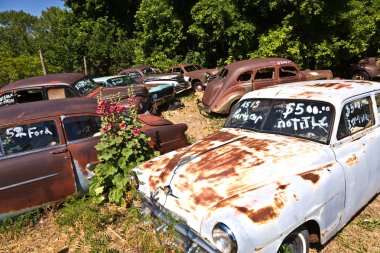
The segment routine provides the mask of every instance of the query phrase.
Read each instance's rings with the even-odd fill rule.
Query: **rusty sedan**
[[[331,70],[319,70],[301,71],[297,64],[290,60],[285,58],[275,58],[270,57],[266,58],[259,58],[234,62],[227,65],[219,72],[215,78],[208,82],[202,101],[198,106],[200,110],[208,113],[229,114],[235,107],[240,98],[245,94],[251,91],[260,89],[279,84],[302,81],[332,79],[333,77]]]
[[[142,113],[150,109],[149,93],[145,86],[139,85],[131,87],[103,87],[94,82],[93,79],[80,73],[60,73],[58,74],[52,74],[27,78],[11,83],[0,89],[0,106],[8,105],[18,103],[22,103],[33,102],[43,100],[49,100],[76,97],[93,97],[95,98],[101,93],[104,98],[120,94],[125,106],[127,104],[127,100],[132,93],[135,97],[135,103],[139,112]]]
[[[28,211],[44,204],[62,199],[77,192],[87,192],[89,179],[93,176],[92,169],[97,163],[97,152],[94,147],[100,141],[100,117],[96,114],[97,104],[96,99],[86,98],[67,98],[69,99],[48,100],[36,102],[29,104],[18,104],[0,108],[0,219]],[[151,137],[150,146],[164,153],[188,145],[185,134],[187,124],[175,124],[160,117],[149,115],[139,115],[139,120],[143,124],[142,131]]]
[[[343,80],[321,80],[300,82],[274,86],[246,94],[239,102],[235,111],[230,114],[223,128],[214,134],[188,147],[151,160],[136,168],[139,173],[139,190],[142,196],[143,212],[153,217],[160,233],[175,228],[174,240],[165,241],[187,252],[297,252],[308,253],[310,243],[324,244],[331,238],[364,206],[380,191],[380,157],[378,153],[380,146],[380,83],[365,81]]]

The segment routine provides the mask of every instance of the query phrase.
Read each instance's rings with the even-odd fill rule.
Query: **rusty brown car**
[[[0,89],[0,106],[18,103],[22,103],[63,98],[78,97],[92,97],[96,98],[101,92],[103,97],[106,98],[110,96],[120,94],[125,105],[127,105],[127,100],[131,93],[136,96],[136,106],[140,113],[144,112],[150,109],[149,93],[145,86],[139,85],[131,87],[103,87],[94,82],[92,79],[80,73],[62,73],[58,74],[52,74],[27,78],[11,83]]]
[[[351,65],[351,73],[352,79],[357,80],[380,80],[380,56],[376,57],[370,57],[363,59],[362,59],[356,64]]]
[[[69,99],[47,100],[26,104],[26,103],[0,107],[0,219],[16,215],[46,204],[52,202],[63,199],[68,196],[80,192],[87,192],[89,179],[93,176],[92,169],[97,162],[97,152],[94,147],[100,141],[100,117],[96,114],[97,106],[97,100],[89,98],[67,98]],[[175,124],[165,119],[150,115],[139,115],[139,119],[143,124],[142,131],[151,137],[151,146],[163,153],[188,145],[185,135],[187,124]]]
[[[320,80],[333,78],[332,71],[326,70],[300,71],[299,67],[293,62],[284,58],[258,58],[247,60],[234,62],[224,67],[213,80],[209,82],[206,89],[202,100],[202,104],[198,105],[200,109],[208,113],[229,114],[242,96],[250,91],[259,89],[278,84],[308,80]]]
[[[182,74],[187,82],[191,83],[191,85],[194,90],[199,92],[204,90],[206,86],[207,81],[210,76],[214,75],[219,71],[216,69],[206,69],[197,64],[178,64],[180,65],[172,66],[169,71],[169,72],[174,73],[178,73]]]

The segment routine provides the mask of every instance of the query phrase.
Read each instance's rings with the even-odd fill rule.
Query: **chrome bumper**
[[[146,198],[142,198],[143,208],[142,213],[150,216],[153,220],[157,232],[170,233],[170,230],[174,229],[177,232],[174,236],[174,242],[171,242],[171,245],[177,247],[187,253],[199,253],[203,252],[216,253],[221,253],[216,249],[207,241],[201,237],[193,230],[185,224],[182,223],[176,220],[169,215],[169,211],[159,207]]]

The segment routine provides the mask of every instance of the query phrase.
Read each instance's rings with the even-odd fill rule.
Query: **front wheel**
[[[283,242],[280,247],[278,251],[278,253],[308,253],[309,251],[309,234],[307,229],[303,227],[297,229],[288,235]]]
[[[202,92],[204,90],[203,87],[202,83],[200,81],[196,81],[193,85],[194,91],[197,92]]]

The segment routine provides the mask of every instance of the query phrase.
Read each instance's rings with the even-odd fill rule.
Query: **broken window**
[[[257,71],[254,79],[273,79],[275,75],[274,76],[275,70],[274,68],[262,68],[264,69],[260,69]]]

